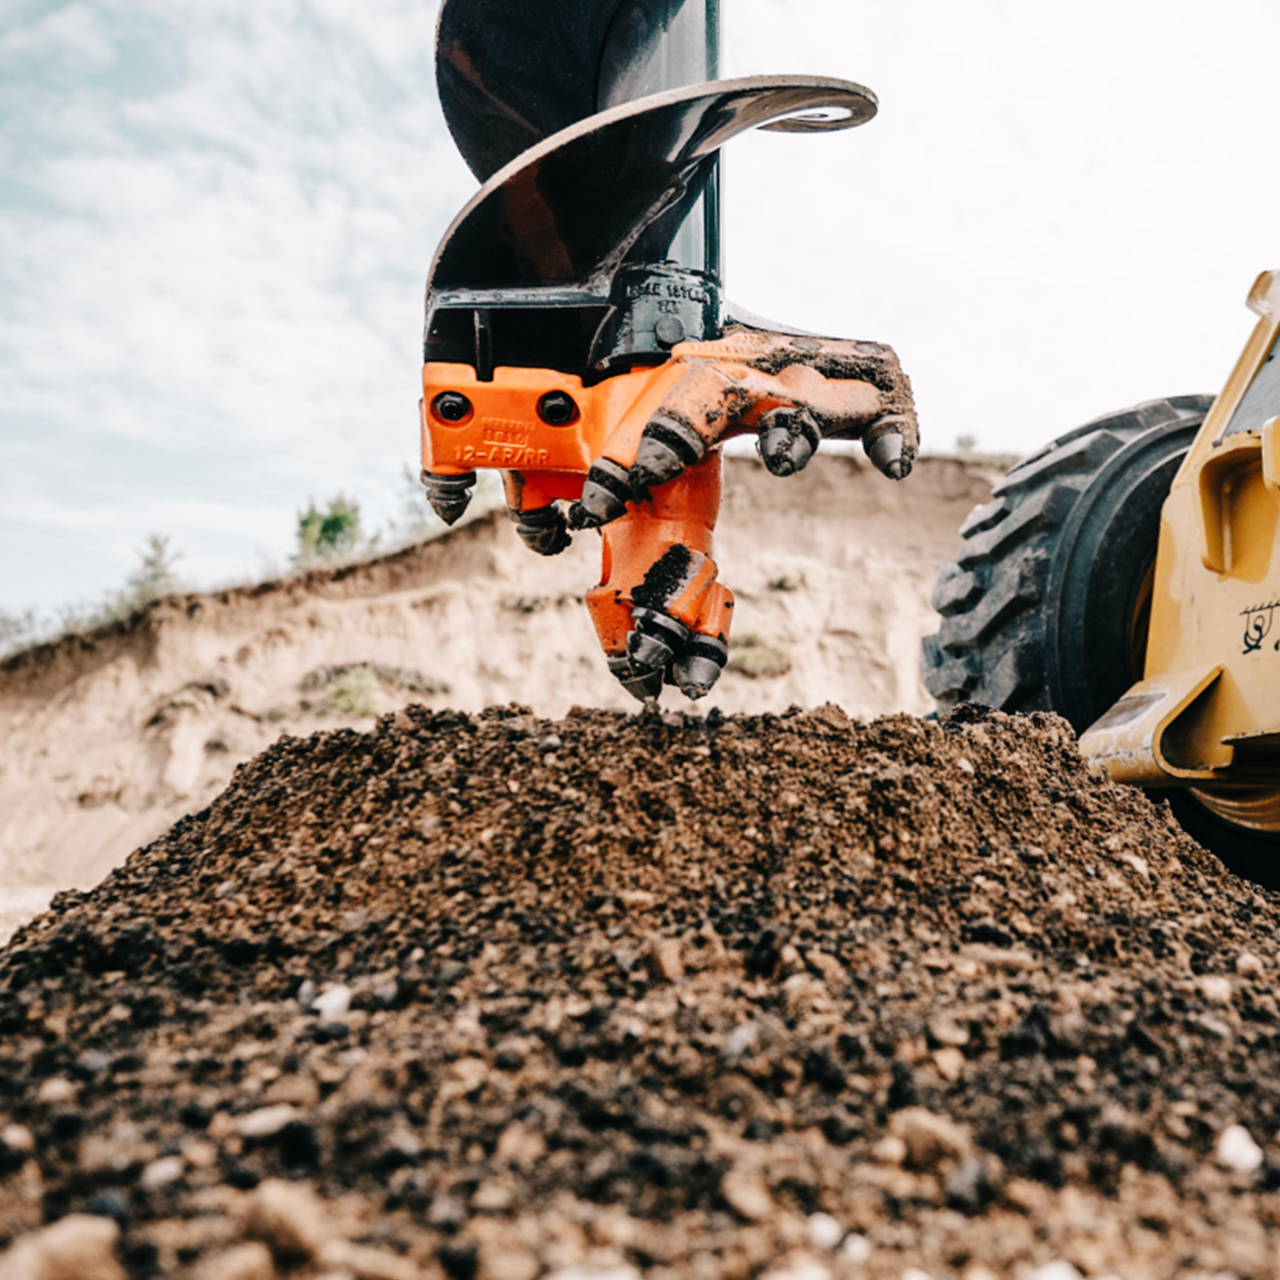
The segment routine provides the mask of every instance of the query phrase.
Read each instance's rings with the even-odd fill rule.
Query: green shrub
[[[323,510],[310,501],[306,510],[299,513],[297,529],[297,550],[294,557],[295,564],[304,567],[357,555],[372,549],[377,539],[366,539],[362,532],[359,504],[354,500],[338,493]]]

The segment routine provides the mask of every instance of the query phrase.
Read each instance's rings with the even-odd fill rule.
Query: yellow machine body
[[[1265,272],[1254,285],[1248,303],[1260,318],[1226,385],[1207,416],[1174,479],[1162,511],[1158,550],[1151,586],[1144,677],[1082,736],[1081,751],[1105,766],[1116,780],[1148,786],[1190,785],[1205,807],[1238,825],[1261,831],[1280,831],[1280,273]]]

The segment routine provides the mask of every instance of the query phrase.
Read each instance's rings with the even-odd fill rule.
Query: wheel
[[[923,678],[943,711],[969,701],[1008,711],[1054,710],[1082,732],[1142,677],[1161,509],[1173,477],[1213,398],[1189,396],[1149,402],[1123,413],[1096,420],[1064,436],[1010,472],[995,491],[993,501],[972,511],[962,528],[963,546],[955,562],[941,569],[931,601],[942,617],[939,633],[924,640]],[[1280,792],[1170,788],[1151,793],[1155,799],[1167,799],[1181,826],[1238,874],[1280,888]]]
[[[1171,788],[1163,791],[1149,793],[1153,799],[1166,798],[1177,821],[1198,843],[1215,853],[1230,870],[1269,889],[1280,889],[1280,790],[1209,791],[1196,788]]]
[[[993,501],[972,511],[961,528],[963,544],[956,561],[940,570],[931,599],[942,618],[939,633],[924,640],[923,676],[926,687],[944,711],[966,701],[1008,711],[1054,710],[1083,732],[1141,676],[1161,508],[1173,476],[1213,400],[1211,396],[1186,396],[1148,402],[1128,411],[1096,420],[1067,434],[1009,472],[995,490]]]

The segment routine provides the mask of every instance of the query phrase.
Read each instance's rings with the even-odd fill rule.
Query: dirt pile
[[[972,715],[933,726],[902,715],[861,726],[830,706],[805,714],[700,719],[581,711],[551,723],[516,707],[471,717],[410,708],[362,735],[346,730],[282,741],[238,771],[229,790],[86,894],[64,893],[0,955],[0,1242],[72,1213],[114,1217],[128,1275],[437,1277],[532,1280],[537,1276],[790,1276],[1021,1275],[1032,1265],[1127,1275],[1274,1274],[1280,1239],[1280,1016],[1273,990],[1280,959],[1280,907],[1268,896],[1232,880],[1140,794],[1113,786],[1082,762],[1064,721]]]
[[[226,787],[234,769],[283,735],[343,725],[370,727],[376,716],[413,702],[474,712],[516,699],[545,715],[562,716],[574,703],[624,709],[634,705],[607,672],[581,597],[600,578],[600,538],[584,533],[564,555],[544,560],[523,547],[505,516],[493,516],[441,538],[364,564],[213,594],[174,597],[153,607],[132,626],[55,644],[0,664],[0,939],[7,935],[7,910],[20,917],[58,888],[87,888],[183,815],[206,805]],[[922,459],[907,482],[894,486],[856,456],[818,456],[803,473],[780,481],[752,459],[729,458],[716,554],[738,597],[734,654],[710,702],[726,712],[762,712],[835,701],[859,717],[932,708],[918,678],[919,639],[936,625],[927,598],[937,567],[952,554],[960,520],[989,495],[990,473],[977,464],[937,458]]]

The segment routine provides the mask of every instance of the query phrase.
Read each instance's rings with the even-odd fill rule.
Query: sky
[[[450,142],[434,92],[432,0],[0,0],[0,610],[91,601],[122,582],[148,533],[170,534],[189,582],[209,588],[288,561],[300,506],[347,492],[376,526],[400,507],[403,466],[415,466],[423,284],[437,240],[477,185]],[[1280,179],[1270,51],[1280,46],[1280,7],[1271,0],[1084,0],[1052,5],[1016,0],[723,0],[724,74],[816,72],[856,80],[878,93],[881,114],[863,128],[825,136],[753,135],[729,144],[725,184],[726,292],[745,308],[795,327],[893,344],[915,385],[925,447],[944,452],[969,435],[986,451],[1028,453],[1078,423],[1153,396],[1219,390],[1252,325],[1242,302],[1257,272],[1280,264]]]

